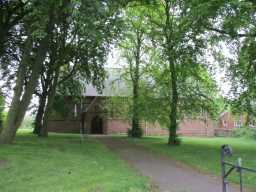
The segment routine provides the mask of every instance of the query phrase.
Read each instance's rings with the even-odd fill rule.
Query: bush
[[[235,137],[241,137],[253,139],[256,139],[256,129],[252,128],[244,127],[240,127],[242,128],[237,128],[232,131],[232,136]]]
[[[132,137],[141,138],[143,135],[143,129],[139,128],[134,130],[132,129],[128,129],[128,133],[127,131],[128,137]]]

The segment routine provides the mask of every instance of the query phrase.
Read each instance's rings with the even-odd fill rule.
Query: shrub
[[[136,129],[132,130],[134,129],[128,129],[128,134],[127,132],[128,136],[128,137],[132,137],[141,138],[143,135],[143,129],[140,128]]]
[[[252,128],[244,127],[240,127],[242,128],[237,128],[232,131],[232,136],[235,137],[241,137],[253,139],[256,139],[256,129]]]

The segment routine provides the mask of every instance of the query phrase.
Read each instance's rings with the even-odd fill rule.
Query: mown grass
[[[14,144],[10,145],[0,146],[0,191],[3,192],[111,192],[146,192],[150,191],[150,186],[148,178],[143,177],[129,167],[114,154],[108,150],[105,146],[91,138],[87,138],[81,144],[79,135],[68,135],[52,134],[47,138],[38,138],[28,133],[19,133]]]
[[[228,144],[232,146],[233,150],[233,157],[226,160],[233,162],[237,162],[238,157],[241,157],[243,161],[243,166],[254,168],[256,169],[256,141],[252,140],[245,139],[231,138],[188,138],[186,137],[182,138],[182,142],[181,146],[167,146],[167,137],[146,137],[142,139],[129,139],[130,142],[144,146],[152,151],[166,155],[174,159],[182,162],[196,168],[205,173],[209,173],[217,176],[221,176],[220,155],[220,147],[224,144]],[[244,180],[245,186],[252,188],[256,190],[256,173],[250,173],[244,172]],[[238,175],[235,171],[229,178],[231,182],[237,183],[239,182]]]

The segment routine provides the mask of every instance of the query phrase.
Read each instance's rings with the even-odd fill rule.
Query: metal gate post
[[[238,174],[239,174],[240,192],[243,192],[243,173],[244,171],[249,172],[256,173],[256,169],[245,167],[242,166],[242,159],[240,158],[238,158],[237,163],[233,163],[231,162],[225,161],[225,156],[231,157],[232,155],[232,148],[228,145],[222,145],[221,148],[221,162],[222,180],[222,192],[228,192],[228,183],[227,178],[235,169]],[[231,168],[226,171],[226,165]]]
[[[225,178],[225,169],[224,156],[225,158],[224,150],[224,146],[222,146],[221,151],[221,164],[222,178],[222,192],[227,192],[226,186],[227,184]]]
[[[221,163],[222,179],[222,192],[228,192],[227,185],[228,187],[228,181],[226,179],[227,175],[229,174],[230,170],[226,174],[226,169],[225,156],[231,157],[232,155],[232,148],[228,145],[222,145],[221,148]]]
[[[242,173],[243,169],[242,171],[242,160],[243,159],[239,158],[238,159],[237,166],[238,164],[237,170],[239,173],[239,177],[240,181],[239,179],[240,187],[240,192],[243,192],[243,182],[242,175],[243,177]]]

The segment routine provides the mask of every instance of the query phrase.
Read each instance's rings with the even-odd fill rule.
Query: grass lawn
[[[246,139],[228,138],[182,138],[182,146],[167,146],[167,137],[146,137],[142,139],[128,139],[133,143],[142,145],[151,150],[155,152],[163,154],[168,156],[176,160],[183,162],[200,170],[204,172],[219,176],[221,172],[220,165],[220,146],[223,144],[230,144],[233,149],[233,157],[228,161],[237,161],[238,156],[243,159],[243,165],[252,168],[256,168],[256,141]],[[256,189],[256,174],[248,173],[244,173],[244,182],[247,186],[251,188]],[[235,171],[230,178],[231,182],[238,183],[238,178]]]
[[[5,192],[91,192],[146,192],[150,191],[149,179],[141,176],[136,172],[130,168],[114,154],[101,144],[93,139],[88,138],[81,145],[79,135],[70,135],[52,134],[47,138],[38,138],[28,133],[19,133],[16,140],[15,144],[12,145],[0,146],[0,191]]]

